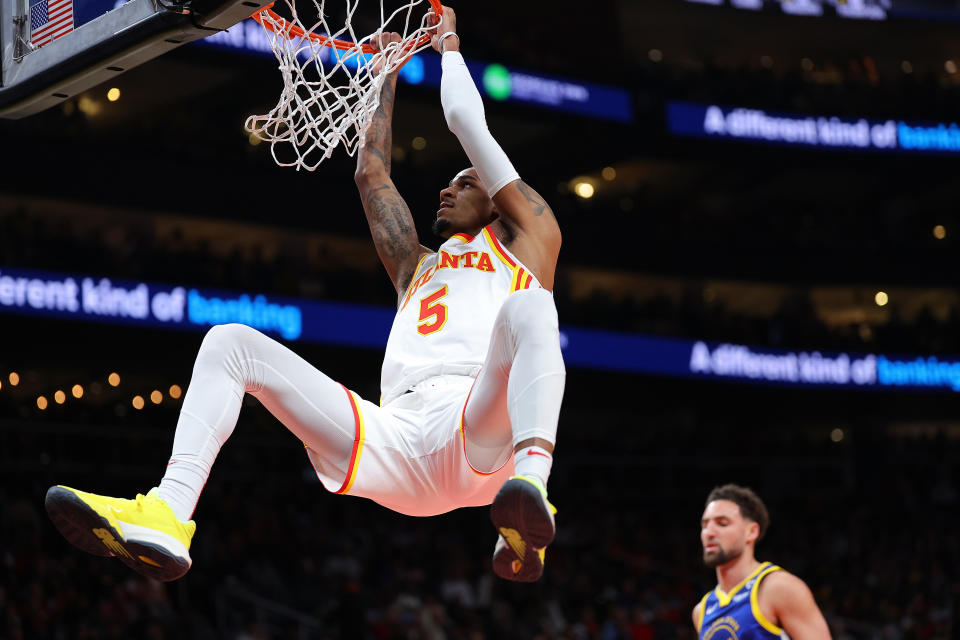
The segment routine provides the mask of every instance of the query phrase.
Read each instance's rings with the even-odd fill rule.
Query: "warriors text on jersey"
[[[784,636],[782,630],[764,617],[760,609],[758,601],[759,586],[764,577],[781,568],[777,566],[765,561],[742,582],[728,593],[723,592],[718,585],[714,590],[705,595],[701,601],[699,640],[767,640],[778,639]]]
[[[426,378],[441,375],[476,375],[485,359],[494,322],[505,299],[512,292],[541,286],[537,280],[497,239],[488,226],[475,237],[458,233],[443,243],[438,252],[425,255],[417,266],[407,290],[400,302],[387,344],[381,376],[382,403],[386,404]]]

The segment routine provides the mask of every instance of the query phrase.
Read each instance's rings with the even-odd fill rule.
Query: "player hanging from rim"
[[[551,209],[520,177],[486,127],[482,101],[460,53],[454,11],[445,6],[431,43],[442,55],[441,100],[448,126],[459,139],[473,166],[458,173],[441,192],[433,229],[445,240],[437,253],[419,244],[411,214],[390,178],[391,125],[396,76],[385,79],[378,108],[360,152],[355,176],[376,249],[398,293],[398,310],[389,336],[381,376],[381,406],[362,400],[275,341],[244,325],[217,325],[204,337],[181,412],[166,473],[157,487],[133,500],[104,497],[60,486],[50,488],[45,505],[54,523],[69,541],[89,553],[116,557],[143,575],[172,581],[190,568],[189,546],[195,529],[192,514],[219,450],[235,428],[244,392],[252,394],[303,442],[321,483],[330,491],[370,498],[398,512],[425,517],[461,507],[491,504],[491,518],[499,534],[492,563],[498,576],[517,581],[535,581],[543,572],[544,550],[554,537],[554,510],[545,497],[565,379],[552,286],[562,237]],[[378,44],[383,47],[400,37],[386,33]]]
[[[706,594],[693,610],[693,623],[701,639],[738,638],[742,640],[760,640],[787,637],[793,640],[830,640],[830,632],[809,588],[802,580],[769,562],[759,562],[754,555],[755,545],[764,535],[769,525],[769,515],[763,502],[751,489],[731,484],[713,489],[707,499],[701,522],[701,536],[704,564],[716,570],[718,585],[714,590]]]

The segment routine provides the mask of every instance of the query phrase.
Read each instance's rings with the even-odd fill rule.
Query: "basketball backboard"
[[[0,70],[0,117],[17,119],[42,111],[134,67],[186,43],[220,32],[270,4],[267,0],[108,0],[0,0],[0,51],[3,55]]]

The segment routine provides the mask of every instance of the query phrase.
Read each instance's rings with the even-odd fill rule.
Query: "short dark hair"
[[[757,523],[759,527],[758,541],[763,538],[770,524],[770,519],[768,511],[762,500],[752,489],[734,484],[727,484],[714,488],[708,495],[705,506],[716,500],[727,500],[737,504],[743,517]]]

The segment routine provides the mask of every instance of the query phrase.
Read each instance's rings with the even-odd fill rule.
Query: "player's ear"
[[[746,541],[755,543],[759,537],[759,524],[753,521],[747,521],[746,532]]]

